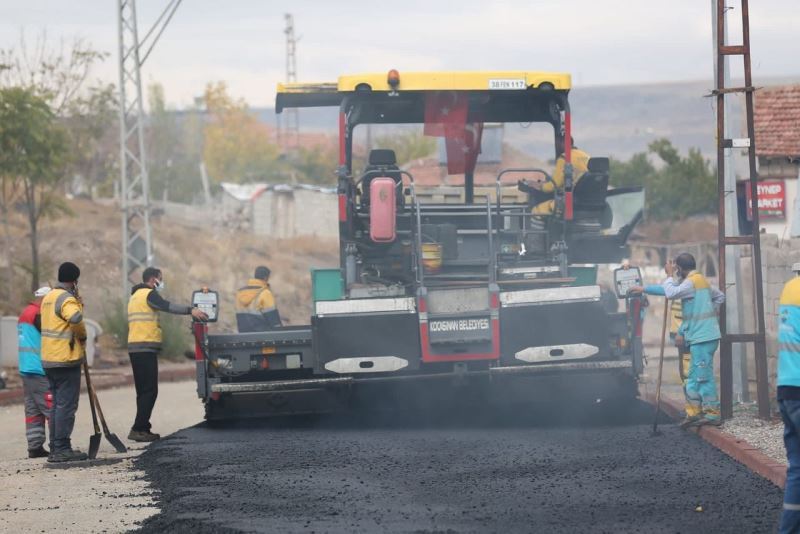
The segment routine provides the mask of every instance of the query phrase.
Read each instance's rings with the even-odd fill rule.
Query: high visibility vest
[[[676,299],[671,301],[670,306],[670,334],[677,334],[683,320],[682,315],[682,303],[680,299]]]
[[[683,322],[681,329],[688,344],[700,343],[717,340],[721,337],[716,311],[712,301],[711,287],[703,275],[696,271],[692,271],[687,278],[694,284],[695,293],[693,298],[682,299],[682,316]]]
[[[565,171],[566,165],[565,156],[562,154],[557,158],[555,168],[552,177],[552,182],[546,182],[542,187],[542,192],[552,192],[557,189],[563,189],[565,186]],[[577,148],[573,148],[571,155],[573,170],[573,187],[588,170],[589,154],[582,150]]]
[[[785,284],[779,302],[778,358],[777,385],[800,387],[800,277],[796,277]]]
[[[43,368],[79,365],[84,356],[81,342],[86,340],[86,333],[82,317],[83,307],[76,297],[63,288],[54,288],[44,298],[41,305],[41,324],[42,330],[41,357]],[[76,313],[81,313],[81,320],[77,323],[73,324],[68,321]]]
[[[41,335],[34,322],[37,314],[40,314],[40,305],[35,302],[28,305],[21,314],[18,320],[18,369],[21,374],[45,375],[41,361]]]
[[[146,286],[135,291],[129,299],[128,308],[128,348],[129,352],[160,350],[162,342],[162,332],[159,322],[158,313],[148,304],[147,299],[153,289]]]
[[[236,313],[238,332],[249,332],[264,331],[280,324],[280,318],[275,303],[274,297],[268,283],[257,279],[250,279],[247,285],[238,290],[236,297]]]

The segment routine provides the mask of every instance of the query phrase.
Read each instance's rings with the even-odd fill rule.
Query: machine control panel
[[[643,285],[642,277],[640,269],[637,267],[632,267],[622,267],[615,269],[614,274],[615,289],[618,298],[622,299],[626,297],[630,288]]]
[[[218,318],[219,302],[218,292],[204,288],[201,290],[194,291],[192,295],[192,306],[197,308],[206,313],[208,317],[208,322],[216,322]]]

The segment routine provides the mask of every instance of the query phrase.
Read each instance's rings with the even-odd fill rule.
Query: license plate
[[[501,79],[489,79],[489,90],[523,90],[527,88],[527,85],[525,79],[520,79],[505,78]]]

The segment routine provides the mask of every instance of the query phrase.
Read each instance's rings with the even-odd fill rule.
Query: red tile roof
[[[800,157],[800,85],[793,85],[758,90],[755,95],[754,123],[756,140],[756,151],[759,156],[769,156]]]

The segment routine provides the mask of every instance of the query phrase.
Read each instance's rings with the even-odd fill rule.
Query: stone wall
[[[800,262],[800,238],[785,239],[781,240],[775,234],[761,234],[762,269],[764,296],[764,305],[768,363],[771,397],[774,397],[777,362],[777,343],[779,299],[784,285],[793,275],[791,268],[794,263]],[[752,259],[749,254],[741,258],[741,266],[743,285],[743,303],[744,319],[743,332],[753,332],[755,328],[755,303],[753,291]],[[752,345],[748,345],[748,375],[750,384],[751,398],[755,398],[755,372]]]
[[[252,225],[254,233],[279,238],[291,238],[305,236],[313,236],[327,238],[338,238],[338,202],[337,195],[333,193],[304,189],[281,188],[264,192],[253,201],[252,216]]]

